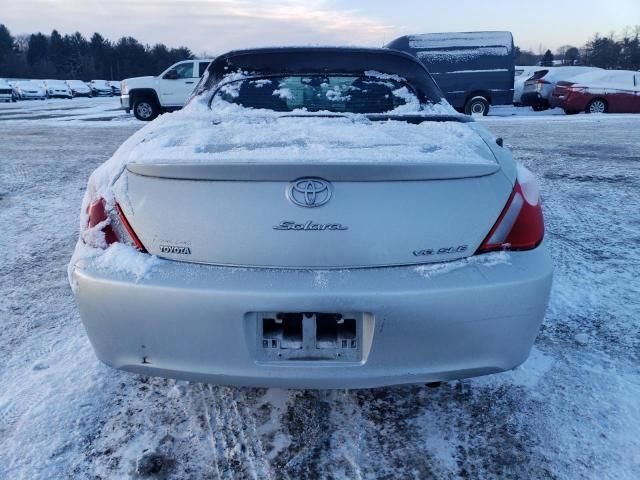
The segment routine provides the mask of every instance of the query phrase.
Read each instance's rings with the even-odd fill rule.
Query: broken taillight
[[[537,183],[533,174],[523,167],[518,166],[518,173],[515,185],[507,203],[495,224],[475,254],[499,250],[529,250],[535,248],[542,242],[544,235],[544,223]]]
[[[88,206],[87,211],[88,217],[87,228],[83,233],[82,238],[85,243],[95,248],[105,248],[114,243],[118,242],[127,244],[133,246],[142,252],[146,252],[146,250],[131,227],[126,217],[119,204],[115,203],[115,208],[110,211],[107,209],[105,199],[99,198]]]

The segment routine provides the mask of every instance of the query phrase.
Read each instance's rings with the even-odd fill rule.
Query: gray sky
[[[270,45],[313,44],[341,44],[379,46],[402,34],[447,31],[512,30],[517,45],[537,51],[541,48],[554,50],[564,44],[583,45],[596,31],[605,34],[640,24],[640,0],[583,0],[579,2],[562,0],[537,0],[530,2],[511,0],[403,0],[318,0],[314,1],[292,0],[279,1],[235,0],[2,0],[0,19],[14,35],[39,31],[48,33],[55,27],[62,33],[80,32],[88,36],[96,30],[113,40],[128,34],[147,44],[161,42],[173,47],[185,45],[198,54],[205,52],[216,54],[235,48]]]

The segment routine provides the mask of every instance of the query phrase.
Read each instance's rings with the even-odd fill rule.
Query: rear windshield
[[[528,80],[537,80],[542,78],[550,71],[548,70],[538,70],[540,71],[536,71]]]
[[[230,82],[220,87],[213,100],[212,107],[218,102],[232,103],[246,108],[265,109],[280,112],[291,112],[295,110],[302,110],[311,112],[326,111],[340,113],[385,113],[393,111],[400,112],[415,112],[420,110],[420,103],[413,89],[398,77],[385,76],[380,78],[363,76],[315,75],[297,75],[244,79]]]

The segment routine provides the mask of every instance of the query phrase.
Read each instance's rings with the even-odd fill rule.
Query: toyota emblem
[[[312,208],[321,206],[327,203],[330,199],[332,195],[332,186],[330,182],[319,178],[312,177],[298,179],[290,183],[287,189],[287,198],[293,203],[299,206]]]

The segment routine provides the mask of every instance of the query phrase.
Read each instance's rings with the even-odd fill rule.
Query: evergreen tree
[[[547,50],[543,56],[541,62],[541,66],[546,66],[548,67],[553,66],[554,57],[551,51]]]
[[[571,47],[565,52],[564,57],[564,64],[567,65],[575,65],[579,62],[580,54],[579,49],[575,47]]]
[[[49,47],[49,41],[47,37],[41,33],[31,34],[28,41],[27,60],[30,65],[34,65],[36,62],[44,60],[48,57]]]
[[[8,60],[10,56],[15,53],[14,44],[14,39],[8,29],[4,25],[0,24],[0,63]]]
[[[621,42],[621,46],[619,58],[619,68],[631,70],[640,70],[640,35],[637,34],[633,37],[625,37]]]
[[[62,37],[58,31],[54,29],[49,38],[48,58],[53,66],[55,75],[61,77],[65,77],[65,65],[68,59],[68,49]]]
[[[592,40],[588,42],[585,51],[587,62],[591,65],[598,67],[609,69],[617,68],[620,64],[620,55],[622,47],[620,43],[616,42],[613,38],[607,37],[601,37],[596,34]]]

